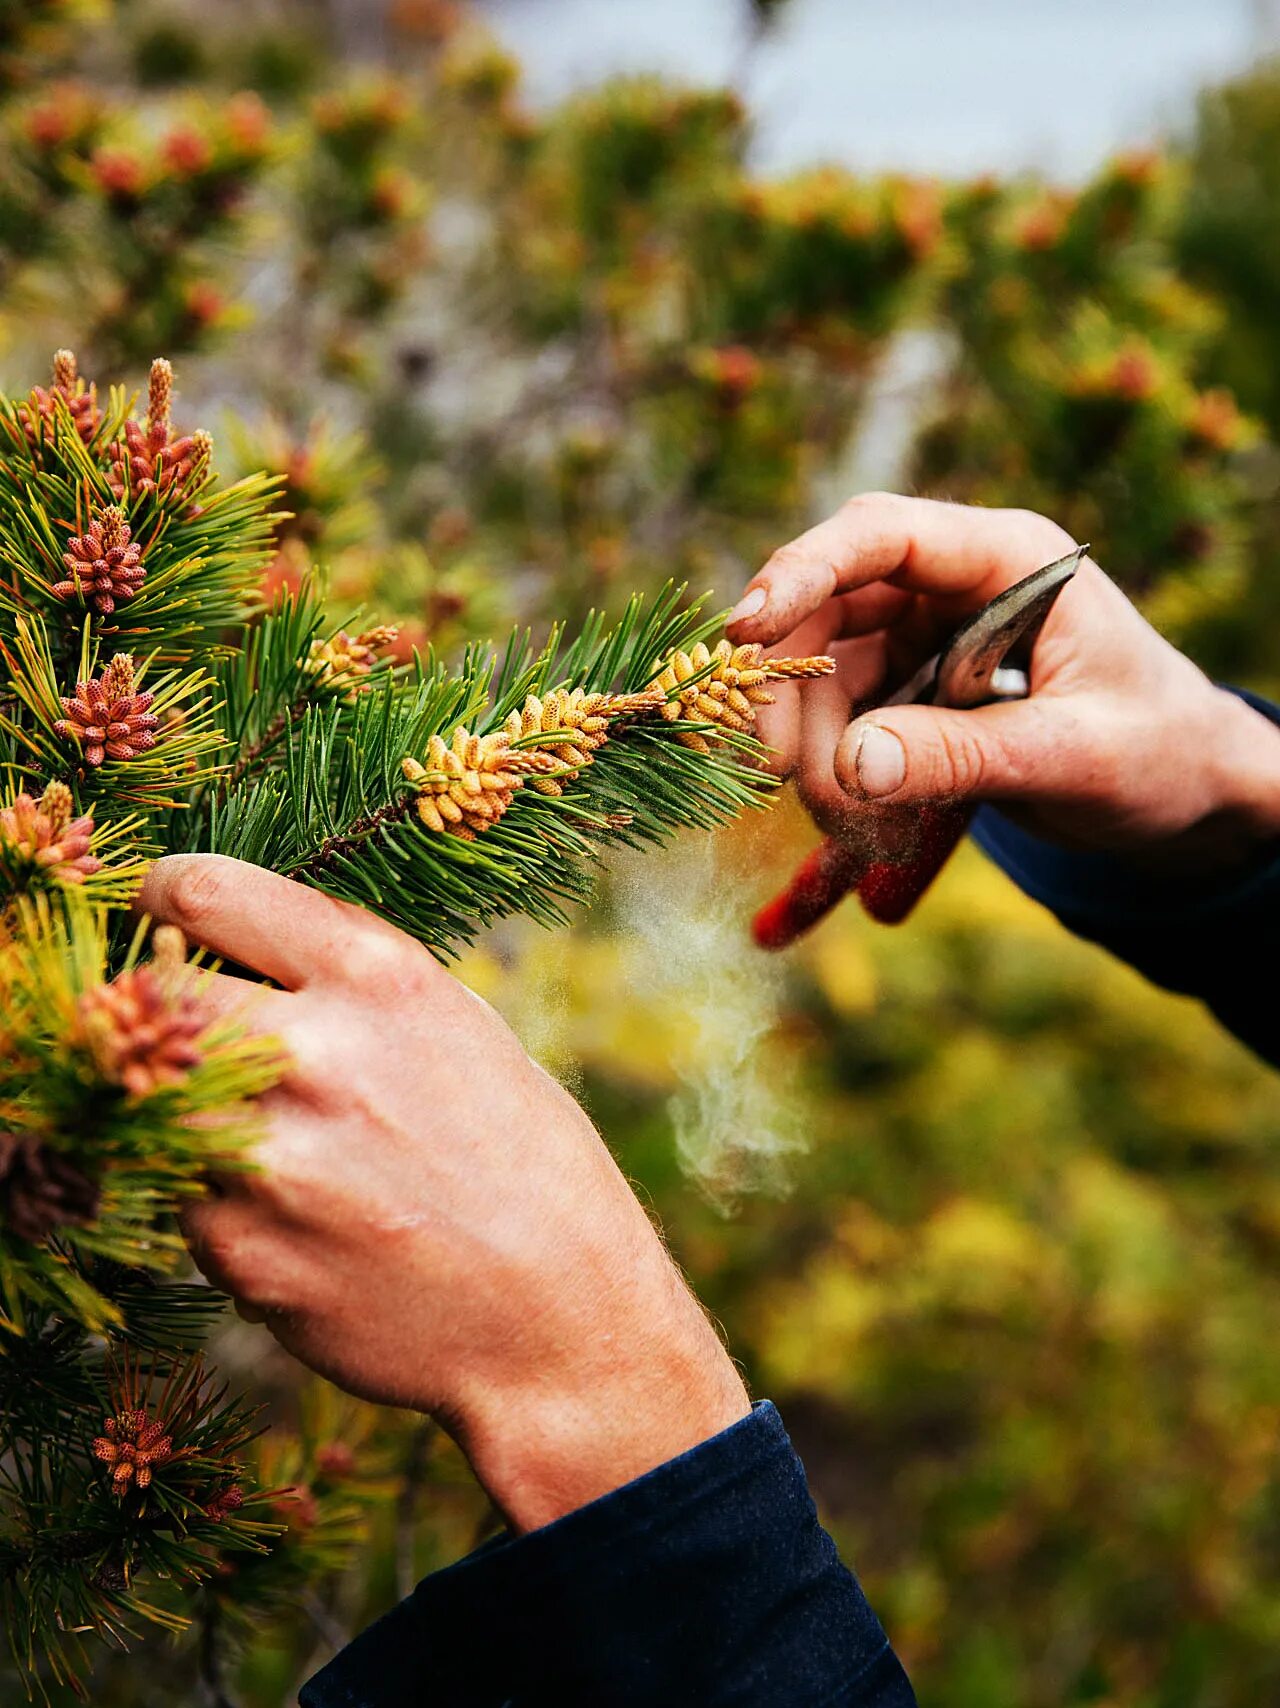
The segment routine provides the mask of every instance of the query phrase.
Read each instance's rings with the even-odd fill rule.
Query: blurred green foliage
[[[1234,81],[1202,92],[1188,148],[1189,187],[1176,235],[1176,256],[1185,275],[1218,297],[1227,310],[1218,319],[1205,363],[1265,425],[1273,442],[1280,431],[1280,384],[1273,288],[1280,280],[1280,68],[1271,60]],[[1271,635],[1280,619],[1280,464],[1271,448],[1257,456],[1253,472],[1255,569],[1251,578],[1250,607],[1254,634]],[[1213,644],[1225,670],[1248,668],[1250,647],[1242,638],[1246,623],[1228,620],[1218,625]],[[1274,675],[1274,647],[1268,655]]]
[[[135,379],[158,351],[178,358],[181,411],[224,407],[219,461],[281,473],[292,517],[276,533],[273,582],[326,563],[337,601],[398,609],[407,644],[454,646],[516,618],[541,625],[674,571],[729,595],[766,554],[848,491],[879,447],[904,332],[932,351],[897,478],[923,490],[1054,514],[1209,667],[1275,687],[1280,336],[1276,331],[1280,73],[1270,67],[1206,96],[1184,151],[1116,160],[1085,185],[861,179],[833,169],[763,182],[746,168],[747,118],[734,94],[625,80],[538,115],[521,104],[518,68],[456,5],[420,0],[376,8],[383,62],[348,68],[327,6],[47,4],[0,8],[0,371],[23,384],[59,343],[100,380]],[[809,834],[787,813],[727,837],[710,869],[650,864],[620,873],[603,908],[566,940],[504,929],[462,971],[577,1088],[668,1226],[674,1248],[760,1390],[778,1400],[806,1456],[818,1497],[929,1704],[942,1708],[1248,1708],[1280,1697],[1280,1122],[1273,1080],[1198,1013],[1074,942],[968,852],[909,926],[892,933],[840,915],[781,967],[753,959],[743,923]],[[344,1404],[298,1375],[258,1330],[226,1334],[222,1362],[270,1403],[266,1479],[303,1487],[265,1583],[222,1582],[184,1643],[102,1663],[92,1699],[140,1708],[212,1697],[268,1708],[419,1575],[468,1549],[494,1522],[448,1441],[419,1423]],[[688,1170],[713,1181],[765,1178],[787,1190],[713,1203],[690,1184]]]

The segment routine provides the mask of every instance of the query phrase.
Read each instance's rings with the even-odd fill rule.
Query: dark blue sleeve
[[[984,807],[974,820],[974,838],[1024,892],[1050,909],[1073,933],[1101,944],[1161,986],[1202,999],[1224,1025],[1268,1062],[1280,1066],[1280,1005],[1273,1000],[1271,970],[1280,956],[1280,845],[1263,850],[1248,869],[1208,880],[1162,879],[1117,856],[1063,850],[1018,828],[994,809]],[[1244,698],[1265,716],[1280,725],[1280,709],[1246,693]]]
[[[776,1410],[765,1401],[737,1425],[624,1487],[540,1530],[516,1539],[502,1538],[423,1581],[412,1595],[368,1629],[303,1688],[303,1708],[705,1708],[915,1708],[911,1688],[862,1592],[819,1523],[803,1471]]]

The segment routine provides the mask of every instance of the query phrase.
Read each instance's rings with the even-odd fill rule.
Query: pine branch
[[[61,664],[79,651],[86,616],[96,641],[122,651],[154,652],[166,663],[182,663],[198,652],[207,657],[219,650],[225,630],[244,619],[246,594],[267,558],[275,517],[269,508],[281,482],[265,475],[250,476],[225,489],[216,481],[206,449],[183,482],[163,491],[113,487],[110,453],[120,445],[132,400],[116,389],[98,433],[86,444],[78,434],[67,399],[54,392],[49,417],[34,440],[27,431],[33,405],[0,400],[0,549],[6,572],[0,579],[0,635],[12,635],[19,618],[37,616],[49,626],[52,652]],[[105,616],[81,597],[54,592],[69,579],[64,555],[103,510],[119,503],[146,570],[143,584],[128,602]]]
[[[184,1248],[163,1220],[182,1200],[202,1190],[208,1168],[240,1168],[257,1130],[249,1101],[277,1077],[279,1054],[269,1042],[207,1020],[198,1003],[198,974],[169,959],[143,964],[138,933],[113,986],[106,986],[106,919],[73,891],[62,898],[37,897],[16,904],[16,938],[0,962],[5,1010],[5,1051],[0,1060],[0,1200],[7,1227],[0,1249],[0,1327],[17,1336],[28,1333],[32,1311],[55,1310],[92,1331],[123,1325],[123,1306],[94,1286],[103,1265],[172,1269]]]
[[[354,636],[326,624],[322,586],[315,576],[307,576],[297,592],[282,591],[271,609],[258,616],[247,628],[243,646],[216,667],[215,677],[227,768],[217,787],[223,796],[275,759],[282,739],[312,705],[328,705],[346,700],[387,671],[379,649],[396,635],[393,629],[378,629]]]
[[[44,628],[19,617],[12,642],[0,642],[0,653],[19,712],[0,711],[0,727],[12,738],[30,775],[62,777],[72,788],[78,805],[109,809],[136,808],[151,813],[184,805],[183,783],[189,789],[208,773],[221,741],[214,727],[210,680],[201,669],[154,671],[158,654],[136,663],[131,654],[114,652],[104,658],[86,626],[74,677],[60,677]],[[126,719],[122,749],[112,745],[109,730],[112,720]],[[95,747],[91,730],[96,723],[101,731]]]
[[[207,1579],[222,1549],[264,1554],[281,1527],[250,1515],[254,1506],[269,1507],[274,1492],[244,1496],[245,1452],[261,1429],[254,1411],[212,1383],[199,1357],[143,1362],[126,1353],[122,1361],[106,1360],[90,1378],[86,1402],[53,1428],[47,1419],[25,1435],[20,1421],[14,1437],[22,1450],[9,1473],[6,1532],[0,1546],[0,1603],[12,1608],[11,1641],[26,1643],[19,1658],[32,1675],[42,1657],[56,1679],[71,1679],[84,1658],[77,1633],[93,1630],[102,1639],[126,1642],[141,1620],[179,1631],[189,1622],[183,1608],[150,1599],[134,1587],[134,1578],[189,1584]]]
[[[390,679],[357,695],[351,703],[307,710],[282,736],[280,768],[211,814],[209,847],[268,865],[371,909],[445,956],[490,922],[517,911],[554,925],[590,893],[592,869],[608,846],[659,842],[684,827],[710,828],[761,802],[772,782],[755,764],[759,751],[746,732],[693,718],[659,716],[661,695],[616,723],[586,764],[567,766],[553,791],[521,786],[502,815],[479,835],[435,834],[418,821],[416,792],[406,782],[404,763],[462,727],[481,737],[495,737],[535,697],[566,691],[636,697],[649,688],[662,662],[713,635],[719,620],[683,603],[683,589],[670,586],[650,605],[637,598],[615,626],[594,615],[570,646],[557,636],[538,654],[525,636],[515,636],[501,659],[472,650],[454,674],[429,658],[411,680]],[[535,738],[547,755],[572,747],[572,729]],[[535,739],[515,735],[509,748],[517,754]]]
[[[95,819],[92,811],[77,815],[72,790],[56,779],[34,794],[15,782],[0,798],[0,889],[11,903],[19,897],[42,893],[58,895],[70,888],[99,907],[122,907],[133,898],[145,872],[145,863],[133,856],[145,830],[140,815],[110,820]]]

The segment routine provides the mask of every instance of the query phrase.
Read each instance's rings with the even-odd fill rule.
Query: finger
[[[800,745],[806,683],[783,681],[772,684],[772,705],[762,705],[755,716],[755,735],[772,751],[766,766],[777,777],[789,777],[800,761]],[[830,651],[841,618],[834,605],[812,616],[786,638],[786,644],[773,650],[794,658],[809,658],[814,654]]]
[[[851,709],[873,702],[885,679],[887,635],[879,633],[856,640],[835,642],[829,647],[838,667],[833,675],[805,685],[801,705],[802,719],[797,781],[802,800],[819,827],[842,843],[848,856],[862,860],[893,857],[912,844],[917,814],[883,809],[874,802],[852,798],[835,771],[835,758],[846,731]],[[801,874],[801,889],[808,891],[810,873]]]
[[[178,855],[159,860],[151,867],[135,906],[156,920],[177,925],[188,939],[259,973],[289,991],[341,979],[368,957],[372,942],[386,936],[388,929],[357,909],[264,868],[218,855]]]
[[[289,1001],[286,993],[220,972],[201,968],[192,981],[191,992],[212,1023],[234,1021],[262,1032],[270,1032],[283,1022],[288,1011],[284,1005]]]
[[[1089,747],[1081,737],[1075,717],[1056,701],[1048,708],[1040,697],[963,712],[922,706],[882,708],[852,722],[839,740],[833,768],[841,787],[856,800],[894,806],[923,802],[1052,798],[1076,791],[1090,764]]]
[[[808,684],[802,703],[798,772],[797,779],[802,799],[820,828],[833,835],[843,834],[860,808],[837,779],[834,768],[834,755],[848,723],[852,701],[844,684],[837,675],[822,678]]]
[[[184,1208],[181,1219],[182,1231],[197,1267],[212,1285],[233,1296],[238,1306],[259,1314],[248,1320],[256,1320],[283,1301],[286,1289],[283,1283],[286,1260],[279,1233],[252,1198],[209,1195]]]
[[[886,631],[887,651],[886,677],[895,688],[908,681],[925,662],[939,653],[956,628],[957,619],[942,608],[945,602],[914,595],[909,605]]]
[[[241,1278],[242,1260],[250,1249],[250,1241],[261,1222],[260,1214],[248,1197],[241,1195],[230,1197],[212,1191],[183,1208],[180,1217],[181,1230],[196,1266],[211,1284],[229,1293],[235,1293]]]
[[[883,681],[886,661],[883,632],[856,640],[832,642],[829,649],[837,664],[834,674],[803,685],[800,701],[800,727],[796,765],[798,786],[803,802],[818,826],[831,835],[862,840],[867,830],[868,811],[858,803],[852,802],[834,773],[834,757],[853,709],[870,703]]]
[[[772,703],[761,705],[757,712],[755,734],[766,750],[765,768],[776,777],[784,779],[791,775],[798,761],[802,715],[801,684],[797,682],[781,682],[771,686]]]
[[[861,637],[900,623],[918,601],[915,595],[888,582],[876,582],[844,594],[825,604],[794,631],[771,643],[770,652],[786,656],[805,656],[815,650],[828,649],[835,639]]]
[[[802,863],[787,886],[756,912],[752,922],[752,936],[758,947],[771,950],[784,949],[819,922],[858,884],[869,861],[869,853],[828,837]]]
[[[892,577],[900,588],[932,594],[965,595],[978,604],[1050,560],[1072,549],[1070,537],[1053,523],[1028,511],[992,510],[880,493],[857,496],[832,517],[780,549],[751,581],[726,626],[733,641],[772,644],[834,596]]]
[[[839,618],[838,635],[845,638],[864,636],[900,623],[915,603],[915,595],[887,581],[879,581],[841,595],[836,602]]]
[[[889,662],[888,651],[889,634],[882,630],[859,638],[832,642],[827,649],[835,661],[836,669],[831,678],[818,679],[834,681],[840,687],[846,707],[862,707],[872,704],[883,691]]]
[[[784,778],[791,775],[800,761],[801,737],[806,684],[783,682],[772,686],[773,704],[762,706],[757,715],[755,734],[772,752],[767,768],[775,775]],[[775,649],[789,656],[803,657],[829,652],[840,622],[840,613],[834,606],[817,613],[786,638],[785,647]]]

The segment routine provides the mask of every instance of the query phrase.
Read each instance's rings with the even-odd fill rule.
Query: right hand
[[[780,549],[751,581],[727,628],[735,643],[758,642],[794,653],[831,651],[839,661],[836,675],[809,684],[781,685],[775,706],[760,718],[760,737],[777,750],[779,770],[793,774],[818,825],[843,841],[908,858],[919,806],[996,803],[1034,832],[1068,847],[1128,851],[1138,859],[1195,864],[1240,859],[1280,831],[1280,731],[1237,697],[1219,688],[1155,631],[1095,564],[1086,559],[1052,610],[1034,649],[1029,699],[963,711],[922,706],[874,707],[942,644],[963,619],[1032,570],[1075,549],[1073,540],[1055,523],[1026,511],[984,509],[885,494],[852,498],[836,515]]]

